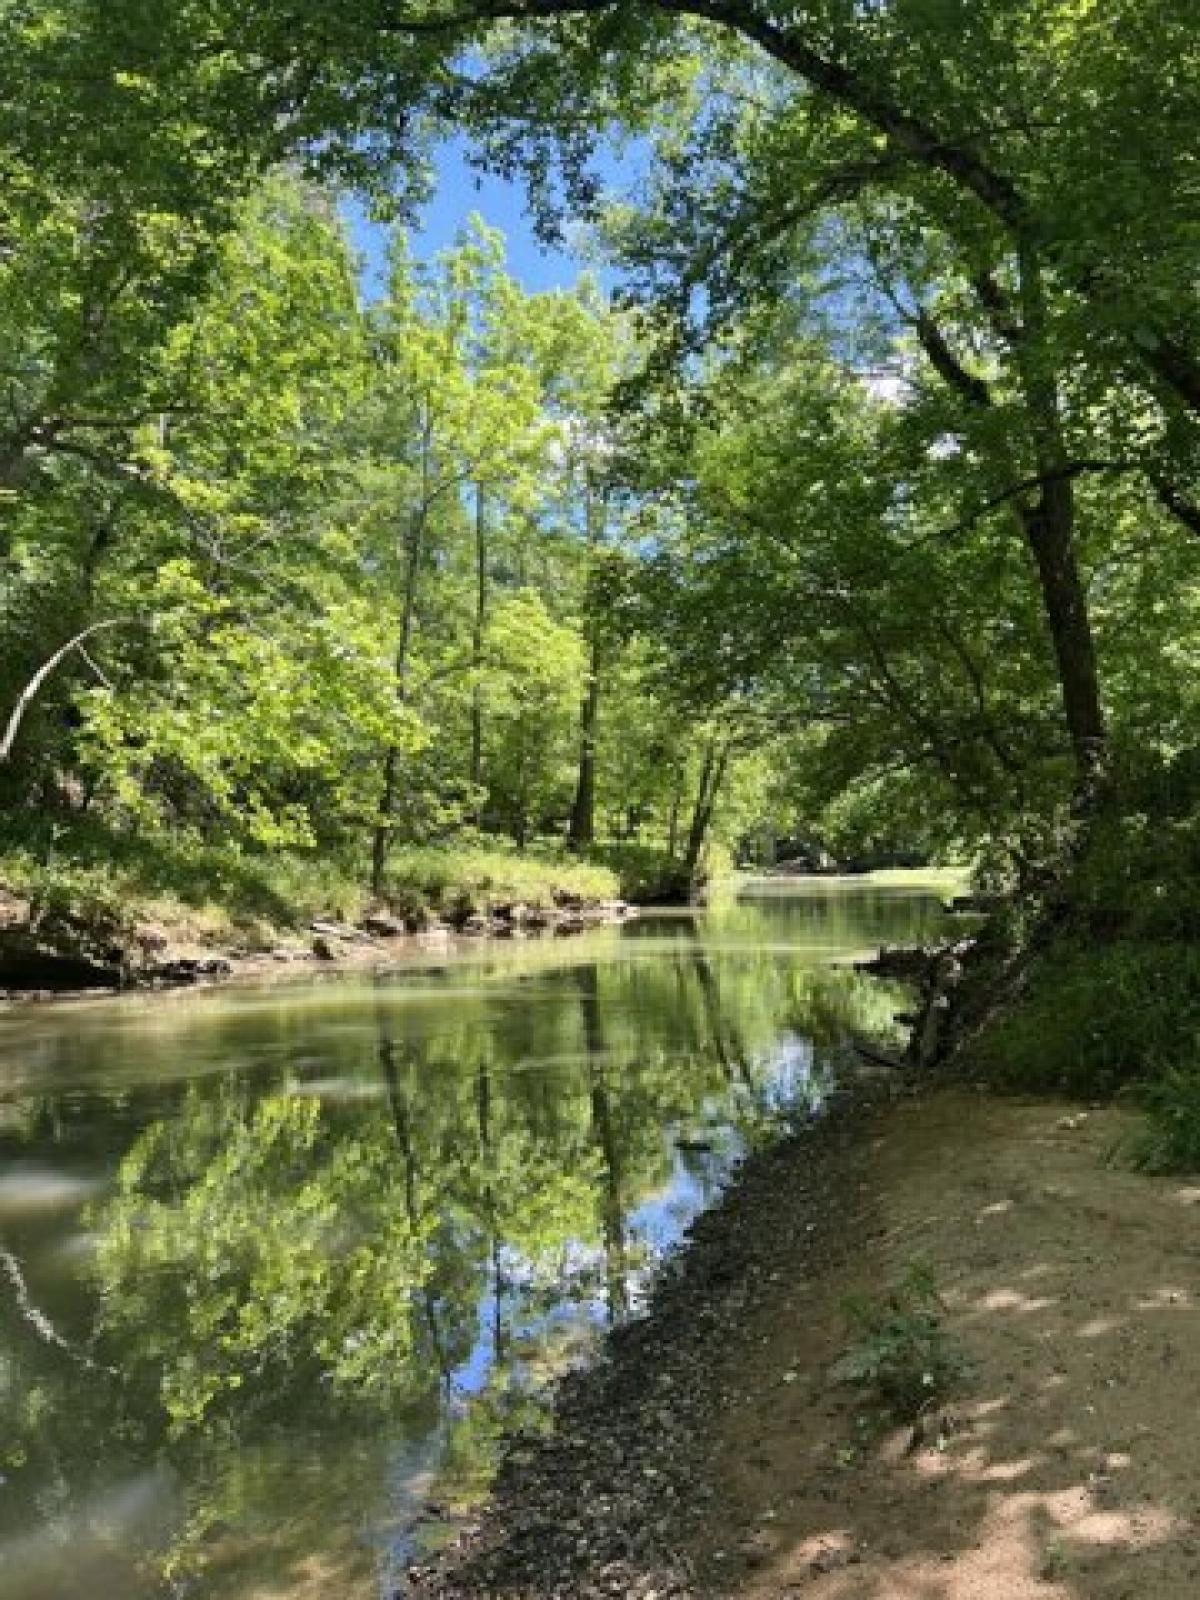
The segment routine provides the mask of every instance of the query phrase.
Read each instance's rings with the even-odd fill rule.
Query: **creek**
[[[656,1267],[752,1144],[817,1111],[846,1057],[851,1029],[887,1035],[898,991],[857,975],[843,958],[881,944],[925,941],[943,927],[942,901],[929,883],[913,880],[759,881],[699,913],[656,913],[573,938],[489,943],[446,956],[423,952],[388,972],[14,1009],[0,1015],[0,1594],[6,1600],[311,1599],[387,1595],[398,1567],[484,1489],[501,1438],[546,1426],[546,1379],[586,1357],[606,1325],[638,1314]]]

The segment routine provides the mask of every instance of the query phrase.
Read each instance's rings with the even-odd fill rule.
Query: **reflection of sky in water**
[[[851,974],[822,971],[824,956],[924,936],[937,924],[938,904],[925,896],[820,887],[558,940],[476,948],[457,966],[415,960],[396,973],[20,1013],[0,1018],[0,1244],[20,1262],[32,1300],[80,1350],[94,1337],[105,1209],[120,1191],[118,1172],[148,1137],[170,1152],[220,1113],[241,1140],[272,1097],[319,1121],[326,1154],[389,1149],[393,1173],[412,1141],[412,1203],[435,1206],[436,1260],[450,1297],[436,1302],[450,1356],[446,1378],[432,1366],[404,1404],[373,1406],[369,1381],[348,1416],[324,1379],[294,1394],[266,1431],[258,1427],[254,1372],[228,1427],[170,1440],[154,1395],[160,1362],[184,1371],[196,1355],[172,1297],[182,1278],[203,1292],[201,1241],[178,1238],[179,1260],[132,1276],[130,1305],[142,1304],[149,1355],[105,1349],[127,1377],[80,1373],[0,1296],[0,1408],[19,1424],[29,1395],[42,1407],[22,1444],[30,1465],[0,1464],[0,1588],[5,1600],[160,1600],[181,1590],[156,1573],[153,1554],[200,1505],[215,1508],[209,1567],[183,1580],[190,1600],[289,1596],[292,1573],[329,1573],[328,1592],[359,1600],[395,1571],[424,1498],[446,1496],[445,1462],[486,1460],[491,1423],[520,1409],[548,1372],[581,1358],[609,1317],[638,1314],[658,1266],[753,1142],[818,1105],[843,1024],[886,1021],[891,1002]],[[516,1206],[527,1182],[545,1213],[525,1254],[506,1238],[487,1244],[491,1161]],[[328,1272],[346,1273],[379,1224],[353,1185],[327,1219]],[[179,1205],[199,1176],[182,1168],[167,1181],[147,1179],[146,1204]],[[264,1221],[301,1191],[313,1173],[301,1166],[262,1199]],[[205,1182],[232,1183],[230,1205],[241,1203],[217,1145]],[[495,1153],[483,1138],[480,1096],[485,1078]],[[252,1251],[256,1214],[250,1210],[237,1248]],[[270,1377],[275,1356],[268,1340],[258,1370]],[[352,1330],[347,1352],[371,1348]]]
[[[712,1200],[746,1151],[746,1141],[730,1115],[730,1107],[706,1103],[696,1121],[698,1134],[689,1129],[664,1129],[664,1140],[671,1152],[672,1170],[668,1183],[631,1209],[625,1219],[625,1253],[635,1259],[623,1271],[631,1314],[645,1306],[656,1270],[668,1253],[678,1245],[691,1222]],[[556,1262],[559,1299],[547,1309],[531,1309],[530,1302],[546,1296],[547,1272],[512,1250],[501,1251],[498,1262],[505,1290],[500,1311],[527,1341],[551,1330],[577,1326],[581,1333],[601,1328],[610,1318],[605,1281],[606,1257],[603,1247],[568,1238]],[[811,1041],[792,1034],[756,1062],[760,1087],[756,1109],[780,1122],[796,1113],[817,1111],[824,1094],[813,1073],[814,1055]],[[495,1362],[496,1295],[490,1292],[479,1305],[479,1334],[469,1357],[450,1376],[450,1389],[460,1401],[484,1389]],[[578,1286],[576,1293],[564,1294],[568,1285]]]

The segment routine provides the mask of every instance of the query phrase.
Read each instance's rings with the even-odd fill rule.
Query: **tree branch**
[[[128,618],[115,618],[94,623],[72,637],[46,660],[28,681],[18,698],[0,740],[0,765],[8,761],[25,715],[47,679],[73,649],[82,649],[84,641],[103,630],[132,624],[136,619]]]
[[[980,377],[968,371],[953,351],[941,330],[926,311],[920,309],[913,324],[917,338],[938,375],[974,409],[988,408],[993,404],[988,384]]]
[[[1159,502],[1178,520],[1194,534],[1200,535],[1200,506],[1184,497],[1168,480],[1157,476],[1150,479]]]

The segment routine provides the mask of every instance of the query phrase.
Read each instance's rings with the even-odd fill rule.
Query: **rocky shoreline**
[[[268,946],[199,944],[178,939],[168,925],[135,923],[128,926],[66,912],[39,916],[25,903],[10,899],[0,906],[0,1003],[58,1000],[138,990],[189,988],[237,979],[263,978],[280,972],[388,965],[420,952],[445,950],[460,941],[567,936],[632,918],[637,908],[621,900],[592,901],[570,894],[558,894],[552,905],[500,904],[488,910],[443,919],[429,915],[399,917],[381,908],[352,923],[332,917],[313,919],[304,930],[286,932]]]
[[[876,1106],[898,1093],[898,1084],[869,1079],[842,1090],[819,1119],[743,1161],[718,1203],[695,1219],[678,1254],[662,1269],[646,1314],[611,1331],[599,1359],[561,1381],[556,1392],[554,1429],[545,1439],[511,1439],[489,1502],[476,1521],[433,1559],[410,1568],[394,1600],[592,1600],[607,1596],[670,1600],[712,1592],[715,1573],[701,1570],[692,1554],[716,1494],[708,1447],[718,1417],[739,1403],[739,1375],[727,1358],[750,1308],[781,1277],[824,1273],[848,1248],[843,1220],[852,1186],[850,1159]]]

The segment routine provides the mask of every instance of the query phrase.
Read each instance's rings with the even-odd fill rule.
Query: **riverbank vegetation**
[[[14,708],[4,782],[14,845],[54,876],[119,862],[123,888],[203,890],[237,912],[248,895],[295,914],[334,885],[338,899],[397,901],[404,908],[479,889],[537,901],[555,890],[612,897],[620,883],[602,864],[582,865],[599,834],[639,847],[664,888],[697,877],[727,756],[721,718],[709,705],[666,696],[666,664],[638,618],[600,605],[599,589],[620,584],[626,541],[600,405],[629,347],[628,330],[586,283],[577,294],[526,295],[503,271],[500,241],[480,226],[428,270],[409,262],[397,231],[386,297],[364,306],[337,216],[313,188],[276,179],[241,205],[196,296],[171,323],[145,330],[148,389],[111,399],[126,417],[107,417],[85,374],[107,366],[130,332],[106,326],[79,350],[79,262],[61,262],[62,327],[12,327],[13,360],[27,366],[25,438],[8,470],[6,702]],[[37,342],[58,337],[70,372],[40,371]]]
[[[151,25],[138,7],[58,0],[7,12],[0,338],[6,379],[0,445],[5,817],[52,819],[56,862],[92,824],[172,851],[230,850],[251,876],[276,857],[339,863],[378,902],[414,891],[403,865],[429,850],[615,847],[655,870],[642,892],[687,892],[711,843],[805,837],[832,851],[968,855],[1016,908],[991,934],[989,983],[1006,1001],[973,1059],[1001,1079],[1106,1093],[1153,1078],[1155,1104],[1191,1118],[1197,967],[1191,956],[1200,510],[1200,346],[1195,274],[1196,34],[1166,3],[987,5],[582,5],[576,0],[494,6],[177,5]],[[414,259],[405,225],[451,129],[485,169],[523,180],[543,236],[582,238],[619,288],[531,293],[506,271],[501,240],[479,221],[434,262]],[[364,295],[339,207],[355,192],[389,229],[385,283]]]

